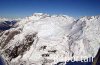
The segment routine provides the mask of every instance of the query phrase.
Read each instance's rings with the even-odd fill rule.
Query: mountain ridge
[[[18,21],[15,25],[14,24],[15,28],[11,28],[7,30],[3,31],[0,32],[0,51],[1,55],[9,65],[21,65],[19,64],[28,65],[53,65],[57,63],[62,61],[71,60],[72,58],[70,57],[77,57],[77,56],[79,57],[74,60],[80,60],[82,56],[84,59],[91,57],[95,57],[97,52],[100,47],[100,40],[99,42],[100,34],[100,16],[84,17],[77,20],[76,20],[72,17],[71,17],[64,15],[50,15],[52,16],[45,14],[40,13],[36,13],[31,16],[23,19],[19,20]]]

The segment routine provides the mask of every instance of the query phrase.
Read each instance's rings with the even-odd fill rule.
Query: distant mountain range
[[[0,22],[0,30],[4,30],[2,31],[7,30],[11,28],[12,28],[17,21],[3,21],[5,22]]]

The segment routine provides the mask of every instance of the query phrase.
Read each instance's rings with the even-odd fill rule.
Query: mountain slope
[[[12,28],[8,30],[2,31],[0,34],[0,51],[2,56],[5,60],[7,65],[53,65],[59,62],[63,62],[69,60],[70,60],[74,57],[78,57],[74,60],[78,60],[78,62],[81,58],[81,57],[86,59],[87,58],[91,57],[95,57],[95,56],[97,52],[100,47],[100,40],[99,42],[100,34],[100,16],[85,17],[78,19],[80,20],[75,20],[74,18],[64,15],[50,15],[52,16],[45,14],[40,13],[36,13],[31,16],[24,19],[15,24],[16,28]]]

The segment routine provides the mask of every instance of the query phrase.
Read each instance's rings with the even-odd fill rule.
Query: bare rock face
[[[18,26],[17,27],[9,29],[10,30],[0,31],[0,51],[1,55],[4,59],[7,65],[53,65],[58,63],[59,62],[64,62],[71,59],[76,58],[73,60],[79,61],[83,58],[95,57],[100,47],[100,40],[99,42],[100,36],[100,16],[98,16],[84,17],[77,20],[74,19],[74,18],[64,15],[52,15],[52,16],[45,14],[40,13],[36,13],[32,15],[34,16],[28,17],[27,17],[24,19],[23,19],[14,25]],[[58,64],[64,65],[64,63],[60,63]]]

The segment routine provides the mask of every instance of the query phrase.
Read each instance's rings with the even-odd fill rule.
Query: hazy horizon
[[[30,16],[34,13],[46,13],[51,15],[54,14],[58,14],[56,15],[62,14],[74,17],[90,16],[93,16],[100,15],[100,3],[99,5],[100,0],[0,0],[0,17],[15,18],[20,18],[20,17],[22,18],[28,16]]]

